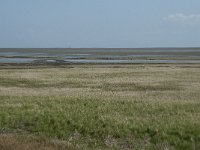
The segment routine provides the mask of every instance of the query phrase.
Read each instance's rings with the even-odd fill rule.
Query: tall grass
[[[121,66],[110,68],[106,67],[94,66],[89,67],[77,66],[73,68],[28,69],[18,70],[1,69],[0,82],[0,132],[2,135],[0,139],[6,135],[11,135],[10,140],[14,138],[15,144],[17,144],[15,136],[32,136],[40,139],[41,136],[66,142],[76,149],[155,149],[200,149],[200,70],[191,66],[187,69],[180,66],[159,66],[155,65],[149,66],[139,66]],[[0,147],[7,145],[0,140]],[[59,149],[59,146],[52,147],[52,149]],[[119,73],[124,72],[124,74]]]

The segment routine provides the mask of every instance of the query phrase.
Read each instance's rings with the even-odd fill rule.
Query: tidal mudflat
[[[111,48],[107,49],[105,48],[91,49],[93,48],[85,49],[76,49],[64,48],[38,49],[40,48],[34,49],[8,49],[10,48],[5,49],[1,48],[0,51],[0,63],[56,63],[89,64],[96,64],[100,63],[115,64],[127,64],[148,63],[146,64],[153,63],[183,63],[181,64],[190,63],[194,64],[196,63],[200,63],[200,48],[142,48],[127,48],[121,49]]]
[[[47,66],[16,65],[9,64],[0,66],[0,149],[37,149],[159,149],[192,149],[200,149],[200,68],[199,64],[163,64],[107,65],[69,65]]]

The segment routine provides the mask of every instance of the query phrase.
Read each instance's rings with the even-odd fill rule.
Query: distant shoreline
[[[64,63],[81,64],[79,63],[85,64],[87,63],[92,64],[96,63],[105,64],[107,63],[112,64],[132,64],[136,63],[140,64],[153,63],[165,63],[163,64],[170,63],[196,63],[200,64],[200,48],[138,48],[140,49],[134,48],[104,48],[98,48],[94,49],[90,48],[57,48],[59,49],[53,48],[21,48],[23,49],[17,48],[0,48],[0,63],[38,63],[42,64],[49,63]]]

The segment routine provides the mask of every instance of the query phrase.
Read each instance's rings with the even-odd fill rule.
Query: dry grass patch
[[[178,65],[101,65],[79,65],[69,68],[60,67],[50,68],[36,68],[22,69],[0,69],[0,133],[16,133],[20,135],[26,133],[25,138],[18,138],[18,136],[8,135],[4,135],[0,136],[0,149],[11,149],[14,147],[20,149],[26,148],[31,149],[54,149],[71,148],[68,143],[82,149],[181,149],[198,149],[200,142],[200,69],[197,65],[184,66]],[[58,140],[41,140],[37,135],[42,135],[46,138],[56,139]],[[35,135],[35,140],[25,139],[31,135]],[[63,143],[58,141],[67,141]]]
[[[5,135],[0,135],[0,149],[3,150],[76,150],[71,145],[66,142],[57,140],[50,140],[46,138],[36,137],[19,136],[15,136],[10,134],[3,134]]]

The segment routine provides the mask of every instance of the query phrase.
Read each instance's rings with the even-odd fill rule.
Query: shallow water
[[[0,58],[0,63],[30,63],[34,61],[36,59],[28,58]]]
[[[146,63],[144,64],[149,63],[200,63],[200,60],[75,60],[71,59],[69,60],[65,60],[66,63],[121,63],[119,64],[123,63],[125,64],[128,63]]]
[[[47,62],[70,63],[200,63],[200,48],[193,48],[189,49],[183,48],[160,49],[156,48],[157,49],[0,49],[0,63],[32,63],[43,62],[43,63]]]
[[[127,64],[134,63],[132,64],[143,63],[145,64],[150,63],[200,63],[200,60],[81,60],[77,59],[59,60],[43,60],[27,58],[0,58],[0,63],[35,63],[39,62],[48,63],[84,63],[82,64],[89,63],[95,64],[98,63],[102,63],[100,64],[107,63],[116,64],[118,63],[123,64]]]

